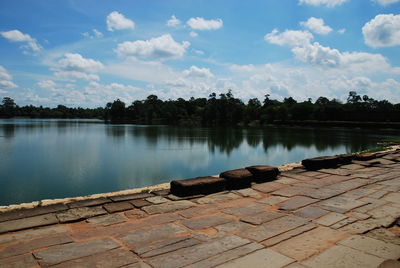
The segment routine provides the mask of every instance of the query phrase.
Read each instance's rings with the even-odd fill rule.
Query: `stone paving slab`
[[[0,214],[0,267],[123,267],[128,268],[183,267],[265,267],[305,268],[324,267],[376,267],[385,260],[400,258],[400,162],[390,163],[400,158],[400,149],[389,159],[373,159],[369,161],[357,161],[335,169],[324,169],[316,171],[306,171],[302,167],[282,172],[274,182],[254,183],[248,188],[182,198],[171,195],[168,189],[157,192],[132,194],[78,201],[10,212]]]
[[[236,236],[227,236],[227,237],[220,239],[215,240],[198,245],[187,248],[181,249],[176,251],[171,254],[163,255],[148,259],[147,261],[151,266],[156,267],[170,268],[183,267],[187,265],[192,264],[205,259],[215,256],[224,252],[250,243],[250,241]]]
[[[13,231],[37,227],[49,225],[58,223],[58,220],[55,214],[46,214],[44,215],[43,215],[13,220],[2,222],[0,224],[0,234],[3,233]]]
[[[41,248],[49,247],[51,246],[64,244],[68,243],[73,242],[72,238],[68,235],[62,234],[64,235],[58,235],[38,238],[30,241],[18,242],[7,247],[0,251],[0,259],[17,255],[20,255],[33,250]]]
[[[333,230],[329,228],[323,227],[319,227],[309,231],[282,242],[272,248],[272,249],[277,251],[283,254],[299,261],[303,260],[323,250],[328,248],[338,241],[346,237],[346,234],[339,231]]]
[[[103,267],[112,268],[125,267],[130,264],[137,263],[139,258],[133,253],[127,250],[119,249],[115,249],[107,251],[84,257],[76,259],[61,263],[57,265],[50,266],[56,268],[70,268],[93,267]]]
[[[302,263],[307,267],[314,268],[322,268],[320,267],[329,268],[377,268],[379,264],[383,262],[384,259],[371,255],[365,253],[354,249],[342,246],[334,246],[317,255]]]
[[[268,249],[260,250],[224,264],[216,267],[223,268],[231,268],[254,267],[266,267],[267,264],[269,268],[279,268],[283,267],[288,264],[294,262],[294,260],[278,253]]]
[[[24,268],[37,267],[38,264],[34,257],[30,254],[23,254],[25,255],[21,255],[4,259],[0,259],[0,267],[5,268]]]
[[[36,259],[43,265],[54,265],[66,261],[88,256],[101,252],[109,250],[120,247],[118,243],[113,240],[109,238],[103,238],[105,239],[93,240],[84,242],[80,242],[72,243],[61,245],[56,246],[33,253]]]

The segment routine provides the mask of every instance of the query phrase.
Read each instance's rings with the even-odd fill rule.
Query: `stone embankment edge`
[[[27,203],[15,204],[10,205],[6,206],[0,206],[0,213],[8,212],[13,210],[26,209],[57,204],[64,204],[76,201],[95,199],[103,197],[109,197],[123,195],[133,194],[147,192],[152,192],[161,190],[165,190],[170,188],[170,182],[166,183],[150,186],[144,187],[111,192],[94,194],[85,196],[70,197],[59,199],[46,199],[39,201],[35,201]],[[295,168],[303,167],[301,162],[297,162],[276,166],[282,172],[291,170]],[[396,145],[394,146],[390,146],[387,150],[379,151],[382,152],[388,152],[400,149],[400,145]],[[217,177],[220,175],[215,175],[213,176]]]

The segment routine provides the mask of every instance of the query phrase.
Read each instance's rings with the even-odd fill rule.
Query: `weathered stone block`
[[[31,228],[36,227],[49,225],[58,223],[58,221],[55,215],[53,214],[47,214],[43,215],[31,217],[13,220],[9,221],[1,222],[0,225],[0,233],[11,232],[9,231],[14,231]]]
[[[250,166],[245,168],[253,175],[255,181],[260,182],[271,181],[276,179],[276,178],[280,173],[279,169],[276,167],[269,166],[263,165],[259,165],[255,166]]]
[[[226,179],[226,188],[229,189],[238,189],[247,188],[251,186],[251,182],[255,179],[254,178],[253,174],[246,169],[236,169],[234,170],[226,171],[220,174],[219,177],[222,178]]]
[[[323,156],[321,157],[311,158],[302,160],[302,165],[308,170],[316,170],[326,168],[331,168],[336,167],[339,163],[340,165],[340,157],[338,156]]]
[[[202,194],[208,194],[218,192],[225,190],[226,184],[225,179],[208,176],[210,177],[199,177],[190,179],[180,180],[175,180],[171,181],[170,186],[170,191],[173,195],[180,196],[188,196]]]

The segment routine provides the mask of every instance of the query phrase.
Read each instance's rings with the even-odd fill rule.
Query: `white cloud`
[[[400,15],[388,14],[380,14],[370,21],[365,24],[362,29],[363,34],[365,42],[368,46],[375,47],[388,47],[393,46],[400,45]]]
[[[204,51],[200,50],[195,50],[197,49],[193,50],[193,52],[199,55],[204,55]]]
[[[88,32],[86,32],[82,33],[83,36],[91,39],[98,38],[102,38],[104,36],[103,33],[96,29],[92,29],[92,33]]]
[[[194,38],[198,36],[198,33],[193,31],[191,31],[190,34],[190,36]]]
[[[302,4],[307,4],[315,6],[324,5],[328,7],[334,7],[338,5],[340,5],[348,1],[346,0],[299,0],[299,3]]]
[[[0,32],[2,36],[12,42],[22,42],[27,44],[20,47],[24,49],[29,49],[36,53],[40,51],[42,48],[35,39],[30,36],[29,34],[25,34],[21,32],[18,30],[10,30],[12,31]],[[23,52],[28,53],[26,50]]]
[[[58,71],[54,73],[55,78],[59,79],[60,80],[74,81],[75,79],[79,79],[87,81],[99,81],[100,79],[98,75],[94,74],[89,74],[84,72],[76,71]]]
[[[190,43],[186,41],[179,43],[174,40],[170,34],[166,34],[149,40],[127,41],[119,44],[115,50],[118,55],[123,56],[132,56],[140,58],[147,58],[160,60],[164,60],[178,58],[182,57],[185,53],[187,48],[190,46]]]
[[[9,89],[19,87],[13,82],[12,81],[12,77],[9,73],[4,67],[0,65],[0,89]]]
[[[223,22],[221,19],[217,19],[207,20],[201,17],[197,17],[195,18],[191,18],[187,21],[187,25],[191,28],[195,30],[214,30],[219,29],[223,26]]]
[[[201,78],[209,78],[214,77],[214,76],[208,68],[200,68],[196,66],[192,66],[188,69],[183,71],[183,74],[188,77]]]
[[[380,5],[385,6],[399,2],[400,2],[400,0],[375,0],[376,3],[377,1]]]
[[[272,32],[264,36],[265,41],[275,44],[279,45],[300,46],[310,43],[310,42],[313,38],[313,36],[310,32],[306,31],[289,30],[285,30],[285,32],[279,33],[278,29],[274,29]]]
[[[340,29],[338,31],[339,34],[344,34],[346,31],[346,29],[344,28]]]
[[[316,65],[328,67],[338,67],[341,62],[341,55],[339,51],[335,49],[332,49],[328,47],[324,47],[320,45],[321,44],[317,43],[307,45],[300,47],[296,47],[292,49],[292,51],[298,59],[302,60],[301,61]]]
[[[81,55],[77,53],[66,53],[63,58],[58,61],[58,67],[63,70],[66,71],[90,72],[96,72],[104,68],[104,66],[100,61],[92,60],[94,59],[85,58]]]
[[[39,82],[38,81],[38,86],[42,88],[53,88],[57,85],[56,84],[54,81],[50,80],[43,80]]]
[[[315,33],[324,35],[329,34],[332,30],[332,28],[324,24],[324,20],[320,18],[310,17],[307,21],[303,22],[300,22],[300,25],[306,27]]]
[[[175,27],[179,25],[180,23],[181,25],[181,21],[174,16],[176,15],[172,15],[170,19],[167,21],[166,25],[170,27]]]
[[[116,11],[113,11],[107,16],[106,21],[107,25],[107,29],[110,31],[128,29],[133,29],[135,28],[135,24],[132,20],[128,19],[122,14]]]

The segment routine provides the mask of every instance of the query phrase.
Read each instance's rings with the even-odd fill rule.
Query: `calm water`
[[[320,129],[312,128],[274,127],[262,129],[190,128],[159,126],[109,125],[97,120],[44,120],[13,119],[0,121],[0,205],[18,203],[44,199],[79,196],[145,186],[167,182],[174,178],[186,178],[205,175],[217,174],[225,170],[243,167],[247,165],[262,164],[277,165],[299,161],[308,157],[352,152],[374,147],[381,138],[394,136],[395,132],[387,131],[332,128]]]

